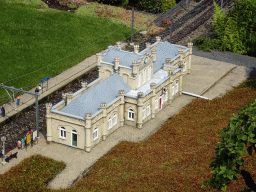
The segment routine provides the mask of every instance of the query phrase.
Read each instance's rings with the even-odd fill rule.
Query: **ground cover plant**
[[[0,77],[0,83],[17,88],[22,88],[27,91],[36,86],[43,79],[47,77],[51,78],[72,67],[86,58],[105,49],[110,45],[114,45],[117,41],[124,40],[131,35],[131,12],[121,8],[110,8],[111,6],[100,5],[95,2],[79,6],[75,13],[67,12],[51,9],[43,2],[39,0],[8,0],[0,2],[1,9],[0,13],[1,21],[0,41],[2,46],[0,48],[0,58],[2,62],[0,69],[2,73]],[[134,32],[140,30],[147,29],[152,32],[154,27],[142,23],[149,21],[146,15],[135,13]],[[0,105],[9,100],[4,89],[0,89]]]
[[[217,135],[226,127],[233,114],[235,114],[247,104],[255,102],[256,96],[256,78],[253,79],[249,80],[230,91],[222,97],[211,100],[195,99],[178,113],[171,118],[154,134],[146,140],[138,143],[126,142],[122,142],[116,146],[103,157],[97,161],[91,170],[79,181],[73,186],[68,189],[55,191],[209,191],[207,188],[201,188],[204,180],[208,180],[213,176],[212,170],[209,166],[215,154],[216,145],[222,140]],[[253,179],[256,179],[256,172],[255,153],[253,150],[251,157],[248,153],[242,158],[244,161],[242,168],[250,173]],[[248,189],[242,176],[238,175],[238,180],[227,185],[227,192],[239,191]],[[17,189],[5,180],[5,174],[16,180],[18,172],[10,172],[10,171],[1,176],[1,182],[6,184],[6,186],[0,185],[0,189],[6,189],[2,187],[8,187],[9,191],[14,191]],[[36,183],[40,180],[46,181],[39,175],[37,179],[31,180]],[[44,185],[39,191],[52,191]],[[37,171],[35,167],[31,166],[32,173]],[[31,181],[29,174],[26,181]],[[22,185],[28,185],[25,181]],[[210,191],[217,191],[212,189]]]

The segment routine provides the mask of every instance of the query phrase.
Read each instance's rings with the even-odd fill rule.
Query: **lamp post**
[[[37,134],[37,138],[41,138],[39,136],[39,122],[38,121],[39,117],[38,102],[38,97],[39,89],[37,88],[36,87],[35,92],[36,96],[35,94],[36,104],[36,122]]]
[[[172,23],[174,18],[171,16],[170,19],[171,19],[170,26],[170,43],[172,43],[172,30],[173,24]]]
[[[3,147],[2,152],[3,158],[2,156],[3,159],[2,164],[5,165],[6,164],[5,159],[5,151],[4,142],[6,141],[6,137],[4,135],[2,138],[1,136],[1,140],[3,143]]]

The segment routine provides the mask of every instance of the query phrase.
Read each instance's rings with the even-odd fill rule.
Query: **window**
[[[139,74],[138,77],[138,86],[142,85],[140,84],[141,82],[141,74]]]
[[[175,86],[172,86],[172,96],[174,96],[175,92]]]
[[[108,123],[108,129],[111,129],[112,127],[112,120],[113,119],[109,118]]]
[[[148,80],[150,80],[151,74],[151,66],[149,66],[148,71]]]
[[[114,127],[117,123],[117,115],[114,115],[113,120],[113,125]]]
[[[61,127],[60,130],[60,137],[62,138],[66,138],[66,129],[63,127]]]
[[[146,109],[143,109],[143,119],[147,118],[146,117]]]
[[[95,128],[93,134],[93,139],[94,141],[98,139],[98,128]]]
[[[166,90],[165,95],[165,102],[169,101],[168,100],[168,92]]]
[[[144,69],[143,74],[143,83],[145,83],[146,79],[146,69]]]
[[[179,92],[178,91],[178,83],[177,81],[175,93]]]
[[[132,120],[133,122],[134,118],[134,111],[131,109],[129,109],[128,112],[128,120]]]
[[[148,105],[147,108],[147,116],[151,115],[150,114],[150,105]]]
[[[155,103],[155,110],[157,110],[158,106],[158,100],[156,98]]]
[[[185,72],[186,68],[186,63],[184,61],[183,65],[184,64],[183,68],[183,72]]]

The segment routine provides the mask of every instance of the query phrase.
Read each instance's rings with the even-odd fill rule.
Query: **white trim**
[[[60,127],[62,128],[59,128],[60,132],[60,138],[62,139],[66,139],[66,132],[67,132],[65,128],[64,127]],[[63,135],[65,136],[62,136],[62,132],[63,130]]]
[[[78,147],[76,146],[78,145],[74,146],[72,142],[73,140],[72,136],[73,138],[73,133],[77,135],[77,132],[74,132],[72,129],[71,134],[71,146]],[[78,138],[77,139],[78,141]],[[77,142],[77,141],[76,140],[76,142]]]
[[[129,109],[128,112],[128,120],[134,121],[134,114],[135,114],[133,110],[131,109]],[[130,119],[130,115],[131,113],[131,117]]]
[[[166,91],[165,94],[165,102],[169,101],[168,100],[168,91]]]
[[[146,109],[143,109],[142,115],[144,120],[146,117]]]
[[[98,138],[98,128],[95,128],[93,132],[93,141],[97,140]],[[95,138],[95,134],[96,132],[96,136]]]
[[[151,74],[151,66],[149,66],[148,69],[148,80],[150,80]]]
[[[172,96],[174,96],[175,92],[175,86],[172,86]]]
[[[141,84],[141,74],[139,72],[138,77],[138,88]]]
[[[144,69],[143,74],[143,85],[146,81],[146,69]]]
[[[108,129],[111,129],[112,127],[112,121],[111,116],[108,121]]]
[[[150,114],[150,105],[148,105],[147,108],[147,116],[151,115]]]
[[[116,113],[113,117],[113,128],[117,123],[117,116]]]
[[[183,72],[187,71],[186,70],[186,63],[184,61],[183,65],[184,63]]]
[[[156,99],[155,102],[155,110],[159,109],[158,108],[158,99]]]

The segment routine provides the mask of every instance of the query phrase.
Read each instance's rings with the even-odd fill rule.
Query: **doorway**
[[[77,132],[74,130],[72,130],[72,146],[77,146]]]

